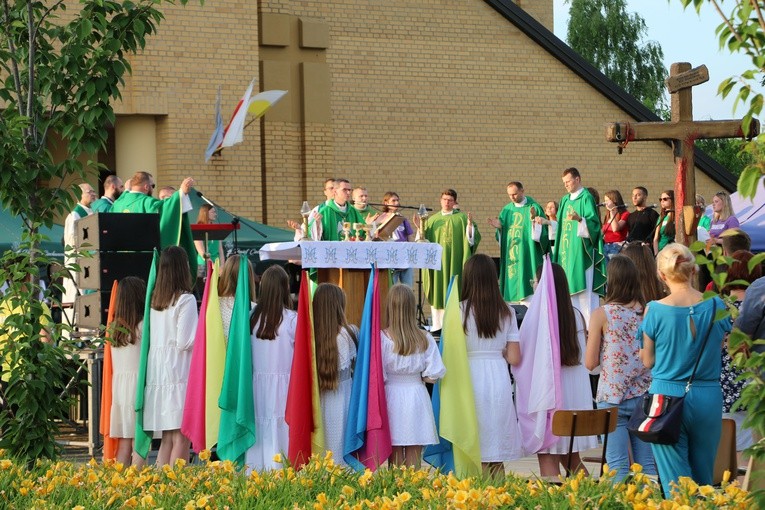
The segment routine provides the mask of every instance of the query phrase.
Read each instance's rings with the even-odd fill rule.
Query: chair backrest
[[[618,409],[614,407],[609,409],[565,410],[559,410],[554,413],[552,424],[552,431],[554,435],[566,437],[575,436],[587,436],[605,434],[613,432],[617,425]]]
[[[602,473],[605,462],[605,454],[607,446],[608,435],[616,429],[618,413],[617,407],[603,409],[569,410],[558,410],[553,414],[552,431],[555,436],[569,437],[569,447],[566,465],[567,476],[572,473],[572,453],[575,436],[584,436],[603,435],[603,444],[600,469],[597,474]],[[580,466],[573,466],[578,470]]]
[[[736,428],[735,421],[731,419],[722,419],[722,430],[715,460],[713,479],[713,485],[718,485],[722,483],[723,477],[725,470],[730,471],[730,481],[736,480],[738,471],[738,464],[736,446]]]

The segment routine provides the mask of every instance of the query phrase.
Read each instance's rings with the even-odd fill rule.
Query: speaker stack
[[[75,303],[75,320],[77,328],[86,329],[96,329],[106,324],[112,286],[114,281],[131,275],[148,281],[154,249],[160,249],[159,214],[141,213],[96,213],[76,221],[76,249],[84,254],[76,259],[81,271],[76,276],[76,284],[83,294],[77,296]]]

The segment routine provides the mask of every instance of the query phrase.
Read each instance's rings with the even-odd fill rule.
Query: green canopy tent
[[[21,218],[12,214],[9,210],[3,209],[0,213],[0,253],[4,254],[8,250],[18,251],[22,240],[23,223]],[[41,248],[48,256],[63,261],[63,236],[64,230],[63,226],[55,224],[50,228],[44,227],[40,227],[39,232],[45,237],[41,243]]]
[[[285,242],[294,240],[294,232],[289,230],[274,227],[253,221],[241,216],[237,216],[240,223],[240,229],[233,232],[224,240],[224,247],[227,255],[234,251],[235,234],[239,253],[246,253],[254,267],[261,261],[258,252],[263,245],[274,242]],[[192,189],[189,196],[194,209],[189,213],[189,220],[192,224],[196,222],[200,206],[206,203],[199,195],[196,189]],[[218,206],[216,209],[218,213],[217,221],[221,224],[231,223],[234,218],[230,212]]]

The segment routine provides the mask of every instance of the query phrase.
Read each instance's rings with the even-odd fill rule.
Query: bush
[[[40,461],[30,470],[12,460],[0,460],[0,506],[8,508],[59,508],[66,509],[103,508],[242,509],[305,508],[309,509],[360,508],[534,508],[541,509],[580,508],[621,509],[634,508],[752,508],[748,495],[734,482],[719,489],[697,485],[688,479],[683,479],[668,501],[662,500],[658,486],[640,471],[636,464],[625,482],[612,484],[613,471],[598,480],[579,474],[558,486],[536,479],[525,479],[512,475],[493,481],[473,478],[461,479],[434,471],[395,468],[359,473],[335,465],[330,454],[323,458],[314,456],[302,470],[296,471],[286,464],[282,469],[245,476],[229,462],[205,460],[201,465],[184,466],[182,460],[172,467],[134,469],[110,462],[100,466],[93,460],[86,464]],[[201,458],[209,459],[209,452],[202,452]]]

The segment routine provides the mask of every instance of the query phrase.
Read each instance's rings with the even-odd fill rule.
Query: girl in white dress
[[[112,404],[110,412],[110,436],[118,440],[116,460],[126,466],[134,465],[139,468],[143,466],[145,460],[133,450],[136,416],[135,407],[137,379],[140,361],[142,328],[146,293],[146,284],[142,279],[130,276],[122,279],[119,283],[115,300],[115,313],[113,321],[109,326],[109,340],[111,344],[112,360]]]
[[[583,363],[586,343],[586,326],[582,314],[572,306],[567,279],[564,270],[560,265],[553,263],[552,268],[555,289],[559,328],[560,346],[561,385],[563,402],[561,409],[570,410],[584,409],[593,410],[592,396],[588,372]],[[548,449],[537,453],[541,477],[560,477],[560,466],[566,466],[569,443],[569,437],[562,437]],[[575,471],[580,470],[587,471],[581,460],[579,452],[599,446],[595,435],[584,437],[575,437],[571,462]]]
[[[226,342],[228,338],[238,280],[240,255],[236,254],[227,258],[220,271],[217,288],[221,313],[224,335]],[[248,264],[248,272],[250,295],[251,307],[253,307],[255,302],[256,288],[254,277],[254,270],[248,258],[244,257]]]
[[[313,299],[313,315],[316,352],[316,362],[326,448],[333,453],[334,461],[340,465],[345,465],[343,458],[344,440],[352,383],[352,370],[356,354],[357,330],[347,324],[345,313],[346,296],[343,290],[334,284],[322,283],[317,287]]]
[[[387,312],[388,326],[381,334],[383,365],[388,415],[393,449],[390,462],[395,465],[404,465],[419,468],[421,459],[422,446],[439,443],[432,406],[424,383],[433,384],[445,374],[446,370],[442,361],[437,344],[431,335],[417,327],[415,297],[411,288],[403,284],[396,284],[388,291]]]
[[[289,429],[285,419],[286,406],[294,348],[297,319],[297,314],[291,310],[291,299],[289,289],[288,275],[281,266],[275,265],[268,268],[262,276],[259,301],[250,318],[251,338],[252,345],[253,389],[256,430],[256,443],[246,451],[245,460],[248,475],[252,470],[281,469],[281,465],[273,461],[274,454],[280,453],[287,457],[289,441]]]
[[[188,460],[190,441],[180,431],[182,420],[192,352],[198,317],[196,300],[192,292],[193,285],[187,255],[182,248],[171,246],[164,250],[160,259],[155,286],[151,300],[150,323],[150,338],[144,399],[144,430],[162,433],[160,448],[157,457],[157,465],[174,464],[177,459]]]
[[[461,284],[461,310],[479,428],[481,457],[484,470],[490,476],[504,475],[503,462],[522,458],[521,440],[508,364],[517,365],[521,359],[518,328],[514,311],[503,299],[499,289],[495,264],[491,258],[483,254],[477,254],[470,258],[464,266]]]

